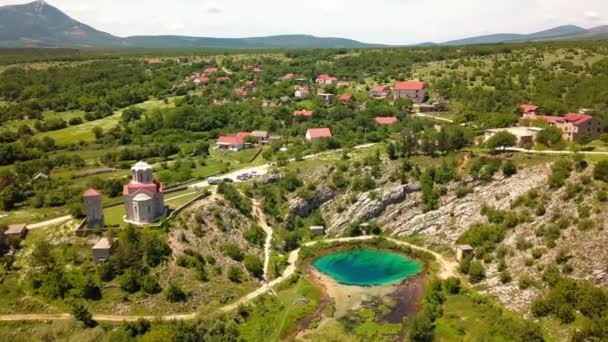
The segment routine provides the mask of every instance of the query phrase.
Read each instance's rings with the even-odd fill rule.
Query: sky
[[[98,29],[118,36],[167,34],[212,37],[246,37],[287,34],[311,34],[316,36],[349,38],[370,43],[397,44],[408,44],[432,41],[436,42],[494,33],[529,33],[567,24],[577,25],[586,28],[608,24],[608,0],[390,0],[209,0],[46,0],[51,4],[75,19]],[[28,0],[0,0],[0,5],[23,3]]]

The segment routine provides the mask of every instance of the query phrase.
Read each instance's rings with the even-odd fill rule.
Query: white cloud
[[[608,0],[459,0],[308,0],[304,1],[249,0],[127,0],[48,0],[52,4],[76,19],[101,30],[120,36],[150,34],[175,34],[223,37],[242,37],[302,33],[320,36],[336,36],[378,43],[405,44],[426,41],[443,41],[483,34],[508,32],[523,33],[538,31],[559,25],[571,24],[589,27],[602,24],[602,13],[608,12]],[[0,4],[17,4],[20,0],[0,0]]]

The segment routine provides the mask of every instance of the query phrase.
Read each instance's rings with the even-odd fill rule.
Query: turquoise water
[[[331,277],[342,284],[348,285],[371,286],[395,283],[417,274],[423,270],[423,264],[417,261],[396,253],[369,248],[360,248],[332,253],[318,258],[313,261],[312,265],[321,272]]]

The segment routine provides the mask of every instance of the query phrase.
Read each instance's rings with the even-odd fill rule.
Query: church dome
[[[152,168],[152,166],[147,163],[143,161],[140,161],[134,165],[131,169],[132,170],[151,170]]]

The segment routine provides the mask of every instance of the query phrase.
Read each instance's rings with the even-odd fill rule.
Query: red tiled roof
[[[228,77],[224,76],[222,77],[218,77],[217,80],[220,81],[228,81],[231,79]]]
[[[210,68],[207,68],[202,72],[207,73],[213,73],[218,72],[218,68],[212,67],[208,67]]]
[[[289,73],[285,75],[284,78],[287,79],[291,79],[295,77],[295,74],[291,73]]]
[[[263,72],[263,69],[259,67],[254,67],[253,70],[253,72]]]
[[[94,197],[101,196],[102,192],[101,191],[97,189],[91,188],[84,192],[83,197]]]
[[[424,83],[426,82],[414,81],[407,81],[403,82],[396,82],[395,85],[395,90],[421,90],[425,89],[426,84]]]
[[[593,117],[588,115],[576,113],[567,113],[564,117],[565,120],[570,122],[574,124],[575,125],[580,125],[584,123],[593,119]]]
[[[308,94],[311,92],[308,89],[304,88],[296,90],[303,94]]]
[[[333,137],[329,128],[310,128],[312,129],[308,129],[307,134],[309,136],[312,138],[326,138]]]
[[[150,64],[160,64],[161,62],[161,60],[159,59],[148,59],[147,63],[148,62]]]
[[[207,77],[199,77],[195,78],[195,81],[198,81],[204,83],[208,83],[210,79]]]
[[[317,80],[325,80],[323,81],[332,80],[337,80],[337,78],[332,76],[330,76],[327,74],[322,74],[317,77]]]
[[[245,139],[244,138],[251,136],[253,134],[250,132],[239,132],[234,135],[238,137]]]
[[[398,121],[396,117],[376,117],[375,120],[377,124],[382,125],[391,125],[397,123],[397,121]]]
[[[302,116],[306,117],[310,117],[313,116],[314,112],[313,111],[303,110],[297,110],[293,112],[293,115],[297,117]]]
[[[256,84],[255,81],[246,81],[245,85],[246,84],[248,86],[252,86]]]
[[[152,183],[138,183],[131,181],[126,185],[124,185],[123,190],[123,195],[131,195],[139,190],[143,190],[151,194],[163,192],[163,185],[155,177]]]
[[[353,95],[349,94],[343,94],[338,97],[340,101],[348,101],[352,99]]]
[[[217,144],[224,144],[234,146],[239,145],[243,145],[244,143],[244,137],[239,136],[235,135],[229,135],[225,136],[220,136],[217,141]]]
[[[524,104],[520,106],[524,114],[525,113],[534,112],[539,109],[539,106],[538,106],[531,104]]]
[[[372,88],[372,92],[384,92],[388,91],[388,87],[383,85],[377,85]]]

